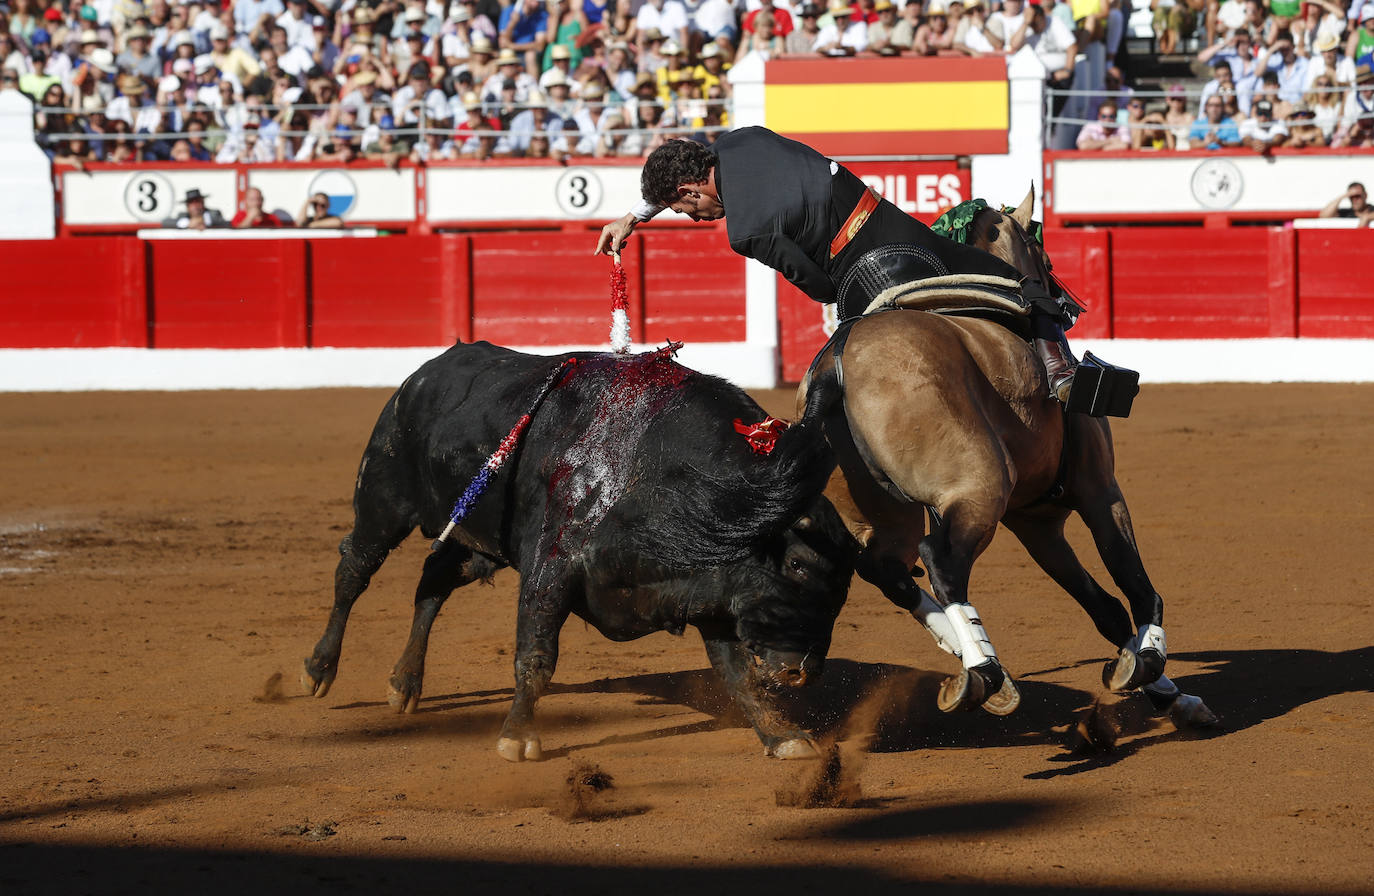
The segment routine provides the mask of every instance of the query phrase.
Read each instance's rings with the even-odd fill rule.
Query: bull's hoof
[[[1172,703],[1167,710],[1167,716],[1176,729],[1206,728],[1216,725],[1219,721],[1217,717],[1205,704],[1201,699],[1195,696],[1181,693]]]
[[[318,698],[324,698],[328,693],[335,676],[335,670],[332,666],[322,669],[310,659],[306,659],[304,668],[301,675],[301,686],[306,693]]]
[[[987,699],[982,705],[983,709],[991,714],[998,716],[1008,716],[1017,710],[1021,700],[1021,695],[1012,678],[1009,674],[1005,674],[1001,688]]]
[[[397,713],[412,714],[416,711],[420,697],[419,690],[409,692],[397,687],[394,682],[389,685],[387,699],[388,703]]]
[[[937,696],[937,705],[941,711],[950,712],[961,709],[970,710],[982,705],[1001,689],[1006,677],[1000,666],[992,660],[987,660],[976,667],[962,670],[959,674],[945,679]]]
[[[542,751],[540,741],[537,737],[531,737],[524,739],[502,737],[498,740],[497,753],[504,759],[510,762],[520,762],[525,760],[538,761],[542,759]]]
[[[1103,683],[1106,688],[1113,691],[1128,691],[1155,681],[1163,674],[1166,663],[1165,658],[1159,651],[1149,648],[1136,652],[1127,647],[1122,647],[1116,659],[1106,662],[1103,672]]]
[[[773,758],[784,760],[806,760],[820,758],[821,753],[817,746],[809,739],[799,737],[784,740],[772,746],[766,747],[765,754]]]

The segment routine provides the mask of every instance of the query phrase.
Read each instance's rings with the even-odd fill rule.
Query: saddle
[[[1032,308],[1022,294],[1022,285],[1016,281],[991,275],[958,274],[930,278],[890,287],[874,297],[860,316],[865,316],[880,311],[898,309],[918,310],[938,314],[972,317],[991,320],[1001,324],[1028,341],[1032,338],[1028,319]]]

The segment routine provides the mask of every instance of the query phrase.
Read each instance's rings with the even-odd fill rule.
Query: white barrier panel
[[[423,362],[443,352],[444,347],[404,349],[347,349],[153,350],[121,348],[0,350],[0,391],[32,391],[259,389],[337,387],[395,387]],[[1075,349],[1087,350],[1141,372],[1141,383],[1304,382],[1374,382],[1374,341],[1327,339],[1180,340],[1082,340],[1075,341]],[[769,353],[744,343],[688,344],[677,357],[686,366],[727,379],[744,388],[767,388],[776,385],[775,361]],[[578,349],[607,350],[602,346],[525,349],[533,353],[547,354]],[[636,345],[634,352],[656,348]]]
[[[50,160],[34,141],[33,105],[26,96],[11,88],[0,89],[0,239],[52,239],[55,235],[55,223],[52,216],[54,197]]]
[[[1095,158],[1091,156],[1059,157],[1052,158],[1053,188],[1052,207],[1056,214],[1066,216],[1094,214],[1118,217],[1180,213],[1252,212],[1309,213],[1345,191],[1352,180],[1374,183],[1374,156],[1333,154],[1289,155],[1181,155],[1137,153],[1128,162],[1118,157]]]
[[[197,189],[207,197],[206,208],[220,211],[227,220],[234,216],[237,204],[236,169],[224,166],[206,167],[185,166],[176,168],[131,167],[126,169],[74,171],[62,171],[62,219],[68,227],[116,225],[157,224],[184,209],[183,198],[190,189]]]
[[[446,168],[432,166],[426,170],[426,218],[431,222],[612,219],[622,216],[639,200],[639,163],[627,166],[506,166]]]
[[[416,170],[412,168],[299,168],[277,169],[254,167],[247,170],[247,186],[260,188],[264,197],[264,207],[273,212],[284,211],[294,219],[298,216],[307,196],[322,192],[330,198],[329,212],[347,221],[412,223],[416,216]]]

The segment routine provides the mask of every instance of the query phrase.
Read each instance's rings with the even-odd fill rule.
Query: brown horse
[[[1208,724],[1216,720],[1200,699],[1182,693],[1163,674],[1166,657],[1162,601],[1142,565],[1125,500],[1115,477],[1112,438],[1106,419],[1066,412],[1049,394],[1044,368],[1025,339],[995,320],[902,309],[870,313],[853,323],[846,342],[822,352],[800,388],[798,408],[811,401],[826,407],[826,431],[840,462],[826,492],[864,548],[857,572],[924,623],[942,648],[962,659],[964,670],[944,682],[938,703],[944,711],[981,705],[994,714],[1010,714],[1020,701],[968,599],[971,565],[992,540],[999,521],[1015,534],[1038,565],[1080,604],[1119,653],[1104,669],[1104,684],[1117,691],[1143,687],[1154,704],[1178,725]],[[971,243],[1006,260],[1029,278],[1052,285],[1049,257],[1029,233],[1033,191],[1012,215],[985,208],[973,221]],[[1077,512],[1090,531],[1107,570],[1130,602],[1130,613],[1083,568],[1063,533],[1069,514]],[[912,579],[918,561],[927,573],[937,601]]]

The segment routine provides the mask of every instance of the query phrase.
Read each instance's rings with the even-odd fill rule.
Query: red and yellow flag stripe
[[[770,129],[807,144],[829,156],[882,156],[1001,154],[1008,151],[1009,97],[1004,58],[923,58],[883,57],[846,59],[783,58],[767,62],[765,83],[766,123]]]

